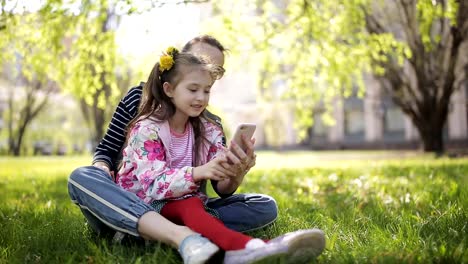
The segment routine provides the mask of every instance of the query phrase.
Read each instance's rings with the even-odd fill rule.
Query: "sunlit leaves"
[[[440,40],[440,36],[435,33],[439,29],[436,29],[437,25],[436,21],[443,20],[447,20],[452,25],[454,25],[456,21],[456,15],[458,7],[458,3],[454,0],[441,1],[429,0],[419,0],[416,5],[418,13],[419,29],[421,33],[421,37],[426,49],[431,50],[434,45],[438,44]],[[439,27],[442,25],[438,25]]]
[[[25,82],[33,89],[32,83],[37,84],[40,96],[47,98],[43,90],[50,92],[51,83],[54,83],[53,89],[58,92],[56,88],[69,93],[79,100],[83,99],[86,104],[90,105],[96,115],[100,115],[98,120],[94,119],[86,119],[92,127],[94,122],[102,122],[95,125],[101,132],[106,116],[103,109],[109,108],[110,102],[114,102],[122,95],[116,81],[128,78],[128,71],[118,53],[114,34],[118,24],[118,14],[134,1],[128,1],[117,6],[114,0],[49,0],[9,10],[8,14],[2,12],[2,18],[8,18],[8,26],[1,30],[0,47],[0,64],[5,65],[2,70],[12,84],[11,89],[20,89],[16,86]],[[96,137],[102,137],[99,131]],[[86,109],[83,104],[81,109]]]
[[[329,110],[324,113],[330,117],[331,104],[337,97],[353,95],[357,89],[363,95],[362,73],[370,71],[369,36],[365,34],[363,14],[361,7],[369,3],[365,0],[345,1],[297,1],[256,1],[254,7],[251,1],[238,1],[235,6],[229,6],[229,1],[216,1],[218,5],[231,11],[219,19],[224,22],[229,21],[226,25],[230,38],[221,39],[235,52],[252,54],[245,59],[249,60],[249,65],[263,77],[259,83],[259,89],[264,90],[261,94],[266,101],[278,99],[293,99],[295,103],[296,121],[296,127],[303,136],[306,128],[313,124],[312,115],[313,109],[321,104],[322,109]],[[281,93],[279,98],[274,96],[277,92],[274,84],[279,82],[287,82],[287,89]],[[383,51],[379,50],[376,54],[384,59]],[[217,27],[212,27],[214,31],[221,30]]]
[[[291,99],[295,101],[297,127],[302,136],[306,128],[313,124],[313,111],[319,109],[329,116],[334,101],[339,98],[365,94],[364,75],[369,73],[384,76],[390,63],[400,70],[406,59],[412,59],[416,43],[423,43],[425,50],[429,51],[442,40],[443,25],[454,25],[458,10],[457,1],[453,0],[445,1],[426,0],[414,1],[395,1],[345,0],[329,1],[324,0],[312,1],[295,0],[287,1],[236,1],[235,5],[226,0],[217,0],[215,9],[219,11],[218,23],[210,21],[210,29],[221,36],[221,40],[235,52],[242,53],[242,63],[261,76],[258,86],[265,101],[284,99]],[[375,23],[376,33],[369,34],[369,23]],[[281,90],[274,84],[287,82],[287,88]],[[425,58],[418,58],[420,64]],[[275,96],[280,91],[280,98]],[[373,20],[368,22],[370,16]]]
[[[67,69],[65,78],[67,85],[63,87],[79,98],[84,98],[89,105],[92,105],[95,96],[98,95],[98,106],[103,109],[110,95],[118,96],[119,94],[116,83],[116,68],[121,62],[117,55],[113,32],[97,32],[99,24],[91,22],[82,29],[86,32],[78,34],[72,43],[73,47],[70,54],[69,61],[69,66]],[[107,85],[114,89],[110,94],[100,93],[102,87]]]
[[[371,34],[366,37],[367,45],[369,54],[372,61],[377,62],[377,65],[373,64],[375,65],[374,72],[381,76],[384,72],[384,68],[379,67],[378,63],[385,63],[391,58],[396,60],[400,66],[403,64],[405,58],[409,58],[412,56],[411,49],[403,42],[396,40],[391,33],[385,33],[383,34]]]
[[[1,55],[0,62],[5,63],[10,67],[17,68],[21,68],[21,72],[16,71],[14,76],[8,76],[12,79],[20,77],[24,77],[29,82],[35,81],[44,82],[57,79],[55,63],[57,60],[57,56],[60,51],[60,47],[55,41],[54,37],[60,29],[50,30],[43,25],[49,22],[48,17],[41,17],[36,14],[25,14],[21,16],[17,15],[12,18],[15,22],[13,27],[8,27],[2,31],[2,40],[0,44]]]

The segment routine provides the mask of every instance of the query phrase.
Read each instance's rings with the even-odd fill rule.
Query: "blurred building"
[[[254,77],[247,73],[229,72],[224,78],[219,81],[213,89],[211,103],[215,112],[219,113],[223,118],[224,124],[228,131],[233,131],[238,123],[245,122],[257,123],[257,130],[255,134],[258,146],[268,148],[293,148],[330,149],[413,149],[418,147],[420,142],[418,131],[411,121],[392,101],[389,97],[381,93],[378,82],[371,78],[366,78],[367,90],[364,98],[353,97],[335,102],[333,114],[335,125],[327,126],[321,119],[322,112],[319,108],[314,111],[314,124],[308,132],[307,138],[300,142],[294,127],[294,111],[292,106],[286,102],[279,103],[267,102],[261,102],[256,92],[256,82]],[[447,147],[468,148],[468,84],[452,95],[447,121],[444,130],[444,141]]]
[[[329,127],[325,126],[317,113],[314,126],[310,129],[308,138],[305,143],[316,149],[351,149],[356,148],[360,149],[367,148],[374,149],[383,148],[387,149],[416,148],[420,142],[419,134],[412,122],[397,106],[393,104],[389,97],[381,94],[375,81],[367,79],[367,95],[363,99],[353,97],[336,104],[333,115],[336,121],[336,125]],[[467,109],[468,85],[453,94],[449,108],[449,112],[443,133],[444,141],[447,147],[468,147],[468,113]]]

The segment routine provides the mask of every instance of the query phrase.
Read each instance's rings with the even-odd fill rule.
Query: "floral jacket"
[[[206,181],[198,183],[194,182],[191,174],[193,167],[173,168],[170,153],[165,146],[170,146],[171,137],[169,123],[166,121],[161,121],[153,119],[146,119],[138,121],[130,132],[127,146],[123,149],[123,156],[122,165],[117,175],[117,183],[123,188],[135,194],[149,204],[155,200],[166,200],[177,199],[195,195],[199,196],[203,199],[207,198],[205,189]],[[222,130],[216,125],[202,118],[202,122],[205,127],[205,140],[198,156],[200,160],[197,165],[201,165],[206,163],[216,157],[218,153],[222,152],[224,136]]]

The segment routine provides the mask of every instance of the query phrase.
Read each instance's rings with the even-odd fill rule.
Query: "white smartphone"
[[[241,137],[244,134],[247,139],[251,139],[256,129],[256,124],[250,123],[243,123],[238,125],[236,129],[233,137],[233,141],[238,144],[241,148],[242,150],[246,151],[247,147]]]

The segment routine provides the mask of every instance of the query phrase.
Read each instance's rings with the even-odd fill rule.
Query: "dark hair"
[[[182,68],[189,66],[197,66],[209,72],[213,80],[217,80],[224,70],[221,66],[209,63],[209,59],[186,52],[178,53],[177,51],[173,56],[174,62],[172,68],[161,72],[159,61],[155,64],[150,74],[146,83],[144,84],[142,97],[137,115],[132,120],[127,127],[127,131],[128,135],[135,123],[140,120],[154,117],[159,120],[168,120],[175,114],[176,108],[172,101],[164,91],[163,86],[164,82],[169,82],[175,87],[180,81],[184,72]],[[198,160],[196,155],[204,137],[204,127],[199,116],[188,118],[194,130],[195,140],[195,165]],[[205,109],[201,115],[209,121],[214,122],[205,116]]]
[[[209,45],[218,49],[222,52],[224,53],[224,52],[228,51],[218,40],[213,37],[209,35],[203,35],[196,37],[189,41],[185,44],[182,50],[182,52],[187,52],[191,49],[194,44],[199,43],[204,43]]]

